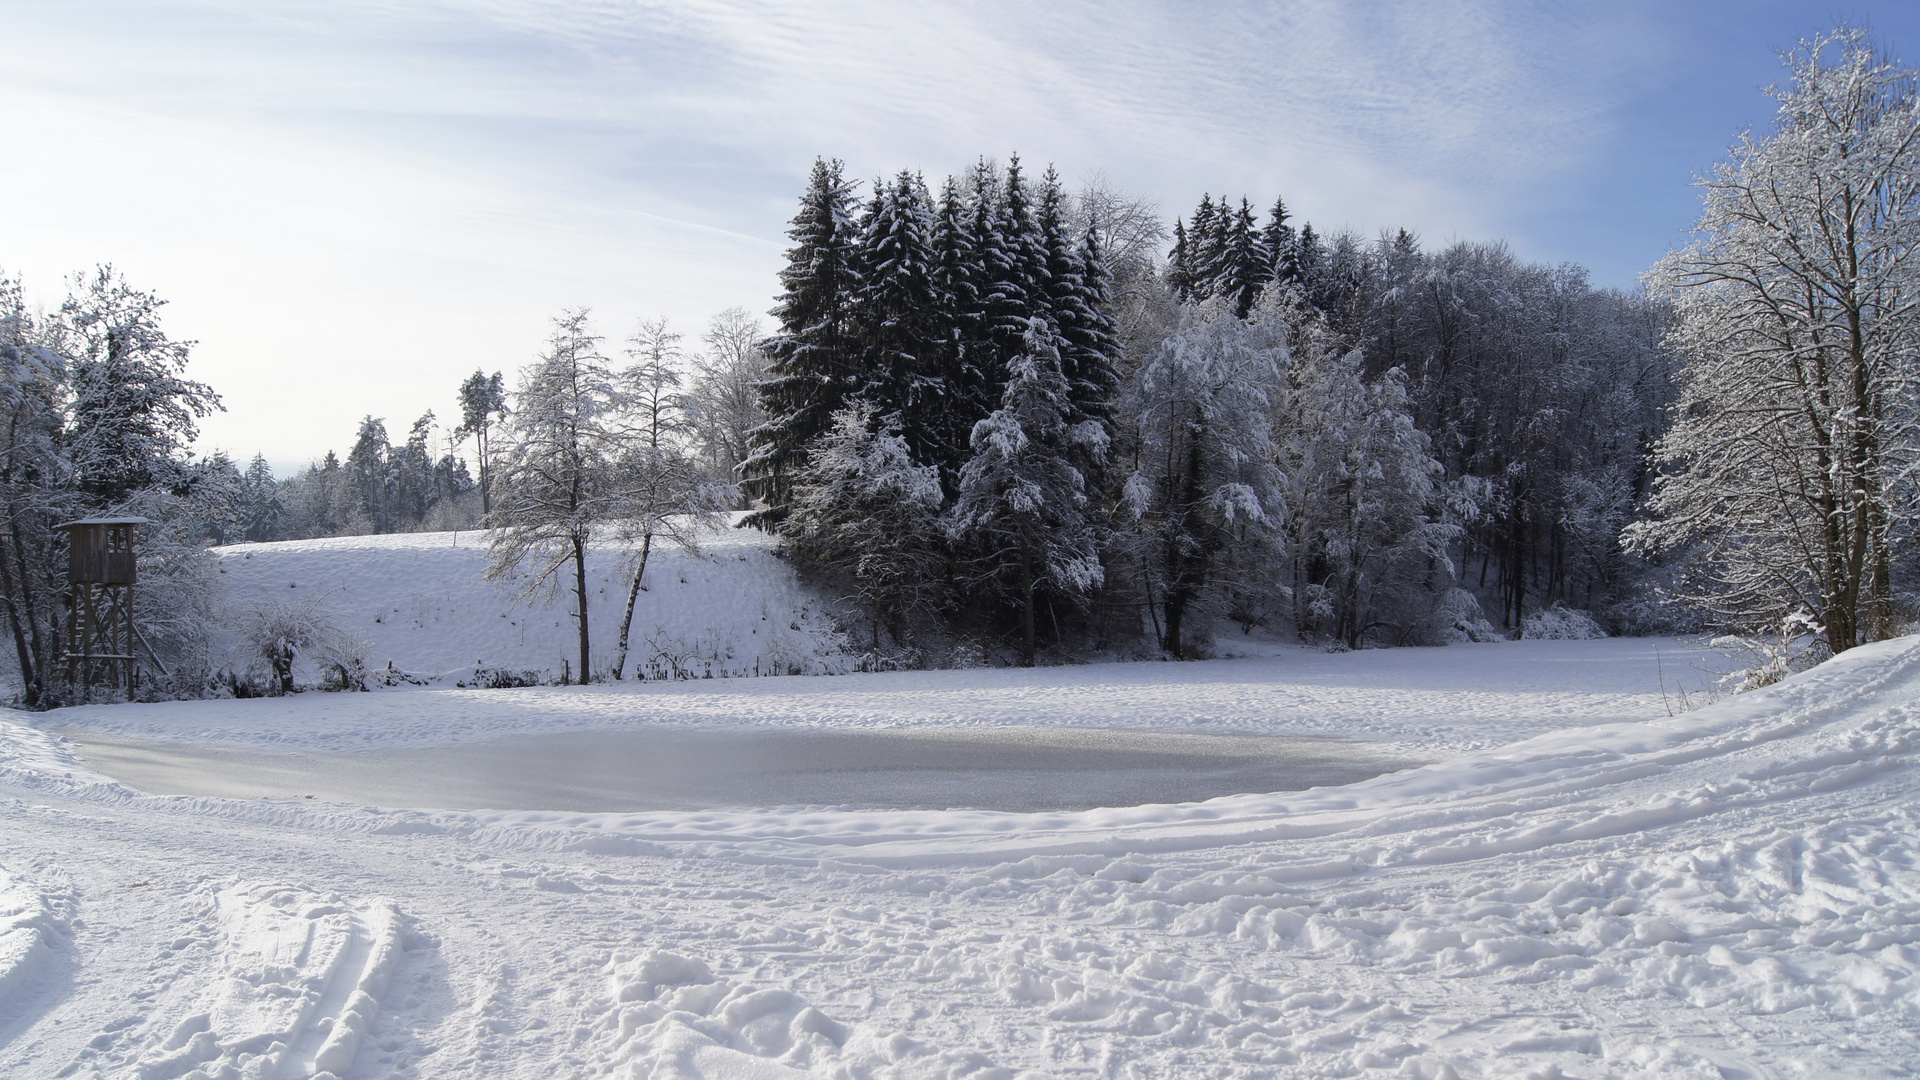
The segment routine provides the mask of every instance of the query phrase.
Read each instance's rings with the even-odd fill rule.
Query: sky
[[[1769,3],[1136,2],[961,3],[543,2],[536,0],[0,0],[0,273],[23,279],[30,301],[56,307],[71,274],[105,262],[164,299],[167,333],[196,342],[190,374],[221,392],[227,410],[203,421],[199,451],[266,457],[282,475],[352,442],[362,415],[382,417],[395,440],[428,408],[452,428],[457,384],[473,370],[514,372],[537,354],[558,311],[587,306],[615,355],[639,319],[666,316],[694,348],[709,317],[733,306],[761,315],[773,304],[788,220],[815,157],[842,157],[855,178],[917,169],[935,181],[984,155],[1054,165],[1071,186],[1093,177],[1184,214],[1206,193],[1286,203],[1319,231],[1412,228],[1426,244],[1502,239],[1526,259],[1584,264],[1598,284],[1624,288],[1684,237],[1699,208],[1691,179],[1712,166],[1741,131],[1770,124],[1779,51],[1844,19],[1871,27],[1896,57],[1920,46],[1920,5]]]

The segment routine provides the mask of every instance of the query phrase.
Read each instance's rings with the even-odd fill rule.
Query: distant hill
[[[434,684],[529,678],[555,682],[578,651],[570,582],[548,603],[516,601],[517,583],[486,581],[487,534],[471,531],[377,535],[216,547],[225,614],[215,635],[216,653],[244,663],[246,626],[264,606],[303,607],[331,626],[336,643],[350,643],[373,672]],[[846,665],[822,599],[804,588],[769,536],[754,530],[729,529],[703,536],[697,555],[656,540],[634,614],[626,677],[731,677],[844,670]],[[595,677],[604,678],[612,667],[634,554],[607,541],[588,554],[589,616]],[[318,682],[319,669],[305,656],[295,670],[301,683]]]

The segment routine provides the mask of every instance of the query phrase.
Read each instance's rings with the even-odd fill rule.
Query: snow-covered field
[[[26,1077],[530,1077],[1901,1076],[1920,1063],[1920,849],[1915,817],[1920,642],[1907,639],[1857,650],[1781,686],[1671,717],[1647,675],[1652,642],[1538,642],[1324,656],[1299,652],[1202,664],[748,680],[655,686],[305,696],[285,701],[93,708],[0,727],[0,1075]],[[217,744],[400,747],[521,732],[546,720],[575,730],[637,721],[706,724],[1101,723],[1326,734],[1339,728],[1445,760],[1347,787],[1073,813],[800,809],[634,813],[390,810],[327,803],[144,796],[89,772],[58,724]]]

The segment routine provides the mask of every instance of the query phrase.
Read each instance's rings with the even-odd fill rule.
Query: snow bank
[[[477,668],[506,674],[537,673],[557,681],[564,665],[577,665],[577,640],[570,581],[552,601],[515,602],[521,581],[486,582],[487,536],[481,532],[400,534],[237,545],[214,549],[227,595],[219,648],[242,664],[244,647],[232,629],[243,625],[251,605],[311,604],[349,638],[357,638],[369,668],[434,683],[472,682]],[[723,677],[844,670],[838,643],[820,601],[799,584],[790,566],[775,555],[775,541],[755,530],[727,529],[704,538],[697,555],[668,544],[655,544],[633,619],[627,674],[654,677]],[[635,552],[606,541],[589,551],[589,627],[596,674],[612,668]],[[318,671],[303,668],[302,682],[317,682]]]
[[[68,921],[58,916],[39,889],[0,870],[0,1004],[4,1004],[9,995],[38,972],[58,942],[69,934]]]

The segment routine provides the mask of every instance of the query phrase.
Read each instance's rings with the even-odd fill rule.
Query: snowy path
[[[1910,639],[1859,650],[1781,687],[1676,718],[1551,733],[1345,788],[1083,813],[831,812],[583,814],[380,811],[362,807],[141,796],[89,775],[54,736],[0,726],[0,895],[26,897],[45,952],[0,1003],[0,1076],[241,1076],[442,1077],[1400,1076],[1726,1077],[1911,1075],[1920,1054],[1920,644]],[[1486,664],[1464,701],[1517,672],[1500,646],[1431,652]],[[317,1053],[334,1029],[358,1033],[349,1064]],[[274,989],[274,1006],[237,1008],[242,985]]]

